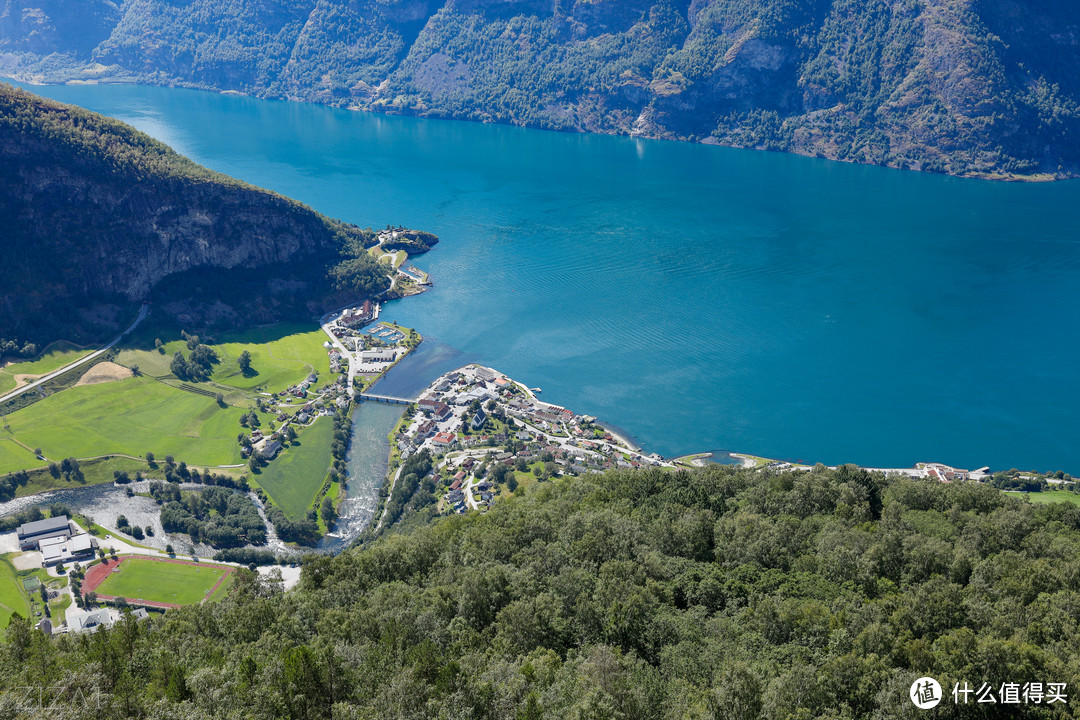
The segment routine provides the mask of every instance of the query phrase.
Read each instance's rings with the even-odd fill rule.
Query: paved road
[[[149,304],[144,304],[135,320],[126,330],[105,346],[82,358],[15,390],[0,398],[0,405],[73,369],[96,359],[116,345],[125,336],[135,329],[147,315],[150,308]]]
[[[329,339],[332,345],[342,354],[348,365],[347,382],[346,386],[351,394],[354,380],[357,373],[356,364],[352,352],[347,349],[334,334],[331,329],[331,323],[336,319],[337,315],[333,315],[333,317],[330,321],[325,320],[326,316],[321,324],[322,329]]]

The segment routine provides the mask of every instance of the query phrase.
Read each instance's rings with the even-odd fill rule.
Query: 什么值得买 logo
[[[966,681],[955,682],[952,692],[953,703],[957,705],[976,704],[1036,705],[1061,703],[1067,704],[1066,683],[1018,682],[1004,682],[997,686],[983,681],[977,688]],[[920,709],[932,709],[942,702],[944,698],[940,684],[934,679],[929,677],[921,677],[912,684],[909,691],[909,696],[913,704]]]

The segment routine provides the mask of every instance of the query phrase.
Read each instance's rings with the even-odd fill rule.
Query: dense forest
[[[226,548],[242,546],[246,544],[261,545],[266,543],[266,528],[255,504],[246,494],[220,487],[209,487],[200,492],[181,493],[176,484],[151,483],[150,493],[163,506],[160,516],[163,529],[170,533],[185,533],[195,542],[204,542],[215,548]]]
[[[48,100],[0,82],[0,215],[4,220],[4,261],[0,266],[0,328],[26,346],[59,338],[100,340],[131,322],[138,301],[154,300],[162,311],[203,326],[273,321],[289,314],[314,317],[331,302],[368,296],[389,287],[387,271],[355,248],[375,242],[371,232],[321,215],[295,201],[201,167],[157,141],[116,120]]]
[[[801,153],[851,161],[989,177],[1074,176],[1080,169],[1080,52],[1080,5],[1070,0],[523,0],[310,0],[232,1],[94,0],[73,5],[62,0],[9,0],[0,13],[0,73],[35,81],[135,81],[209,88],[388,112],[517,124],[533,127],[661,137]]]
[[[1080,508],[1070,503],[1036,505],[1009,498],[989,486],[886,478],[850,466],[779,474],[716,466],[696,471],[622,471],[544,483],[480,514],[453,517],[391,533],[336,557],[309,557],[298,588],[289,592],[244,570],[227,601],[119,624],[108,632],[47,639],[23,621],[13,621],[0,648],[0,717],[15,717],[26,688],[67,708],[91,697],[94,718],[468,718],[472,720],[598,719],[919,718],[907,690],[923,674],[939,679],[948,697],[934,717],[1007,718],[1073,717],[1072,704],[953,705],[953,684],[1051,683],[1080,683]]]

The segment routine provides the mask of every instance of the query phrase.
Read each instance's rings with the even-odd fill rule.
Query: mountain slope
[[[40,328],[72,316],[71,310],[103,299],[131,302],[149,299],[162,279],[190,271],[230,270],[232,279],[210,272],[221,289],[202,288],[202,301],[220,300],[227,285],[256,270],[300,259],[315,269],[313,295],[329,293],[325,264],[337,260],[348,244],[363,245],[370,233],[323,216],[297,202],[203,168],[159,142],[115,120],[38,97],[0,83],[0,217],[4,217],[4,259],[0,289],[0,326],[20,336],[38,336]],[[385,273],[361,254],[372,292],[386,287]]]
[[[1075,176],[1080,169],[1080,52],[1080,5],[1063,0],[809,0],[532,0],[510,3],[496,0],[273,0],[269,2],[132,0],[119,7],[101,0],[72,7],[60,0],[7,0],[0,27],[0,72],[41,80],[95,79],[174,83],[382,111],[502,122],[555,129],[641,135],[788,151],[846,160],[980,176]],[[89,33],[77,39],[62,31],[72,16],[84,15]]]
[[[32,687],[45,698],[93,697],[95,718],[331,718],[518,720],[735,720],[915,718],[908,692],[914,679],[927,674],[942,683],[949,718],[1075,718],[1070,705],[1027,704],[951,707],[954,682],[997,690],[1004,683],[1066,683],[1068,695],[1080,677],[1077,661],[1080,508],[1069,503],[1037,505],[1008,498],[991,487],[882,478],[849,466],[775,475],[722,466],[689,472],[625,471],[545,483],[523,497],[503,498],[485,515],[452,516],[332,557],[307,558],[298,588],[285,594],[241,569],[229,600],[128,622],[85,641],[50,642],[16,619],[1,645],[0,708],[12,707]]]

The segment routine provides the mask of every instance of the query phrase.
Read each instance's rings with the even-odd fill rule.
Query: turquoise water
[[[470,123],[376,116],[317,107],[152,87],[76,86],[33,88],[37,92],[123,119],[210,167],[301,199],[321,211],[363,225],[401,224],[436,232],[443,242],[413,263],[432,274],[434,291],[387,306],[383,318],[417,328],[429,341],[394,382],[419,387],[447,366],[478,360],[542,390],[544,399],[615,422],[647,447],[668,455],[719,447],[781,458],[901,466],[928,459],[966,466],[1080,470],[1076,410],[1080,403],[1080,311],[1076,295],[1080,271],[1080,183],[998,184],[835,163],[786,155],[599,136],[560,134]]]
[[[339,518],[334,529],[334,536],[327,536],[319,544],[319,548],[336,552],[348,545],[371,521],[377,508],[379,490],[387,474],[390,447],[387,435],[401,416],[403,407],[399,405],[372,403],[364,403],[357,406],[353,414],[353,433],[347,460],[347,466],[349,478],[346,491],[347,501],[341,506]]]

